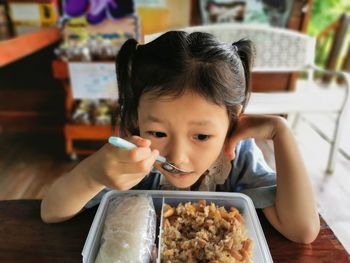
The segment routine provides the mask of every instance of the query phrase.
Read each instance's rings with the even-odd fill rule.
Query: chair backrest
[[[213,34],[216,37],[222,42],[231,43],[240,39],[245,38],[250,39],[254,43],[256,50],[255,62],[253,67],[253,71],[258,72],[294,72],[304,69],[308,66],[314,64],[316,39],[300,32],[287,29],[277,28],[268,26],[264,26],[244,24],[231,24],[217,24],[187,27],[180,29],[189,33],[194,32],[205,32]],[[145,36],[145,43],[148,43],[163,33],[156,33]]]

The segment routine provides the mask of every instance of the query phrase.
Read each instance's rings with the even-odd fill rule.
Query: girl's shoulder
[[[242,148],[257,147],[256,143],[254,138],[247,138],[249,139],[242,140],[237,144],[237,148]]]
[[[260,156],[262,153],[260,149],[253,138],[248,139],[244,140],[243,140],[239,142],[236,146],[235,152],[236,154],[236,159],[247,155],[254,155],[256,154]]]
[[[235,158],[232,162],[234,168],[239,171],[242,170],[250,170],[255,172],[265,170],[263,171],[273,172],[272,170],[266,162],[263,154],[261,150],[257,145],[254,139],[249,139],[241,141],[237,144],[236,149],[236,154]]]

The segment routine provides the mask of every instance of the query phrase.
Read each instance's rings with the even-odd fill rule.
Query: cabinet
[[[63,86],[65,95],[65,113],[66,121],[64,125],[63,130],[65,138],[65,151],[68,156],[72,159],[76,159],[78,155],[84,155],[91,154],[95,149],[89,149],[86,147],[80,147],[76,145],[76,141],[106,141],[108,137],[116,133],[113,133],[112,125],[86,125],[73,123],[69,121],[71,118],[74,108],[74,102],[69,77],[68,64],[60,60],[54,60],[52,63],[53,75],[55,78],[60,80]]]

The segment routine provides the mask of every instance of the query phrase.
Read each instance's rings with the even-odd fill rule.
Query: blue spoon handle
[[[130,142],[119,137],[114,136],[110,136],[108,140],[109,143],[120,148],[128,149],[132,149],[137,147],[136,145]],[[155,159],[158,161],[162,163],[166,162],[166,158],[162,156],[159,156]]]

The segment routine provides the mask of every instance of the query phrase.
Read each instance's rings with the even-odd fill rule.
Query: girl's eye
[[[159,138],[166,137],[166,133],[162,132],[152,131],[148,131],[150,132],[146,132],[152,136],[157,137],[155,138]]]
[[[204,141],[208,140],[210,137],[210,135],[202,134],[198,134],[194,136],[194,138],[195,140]]]

